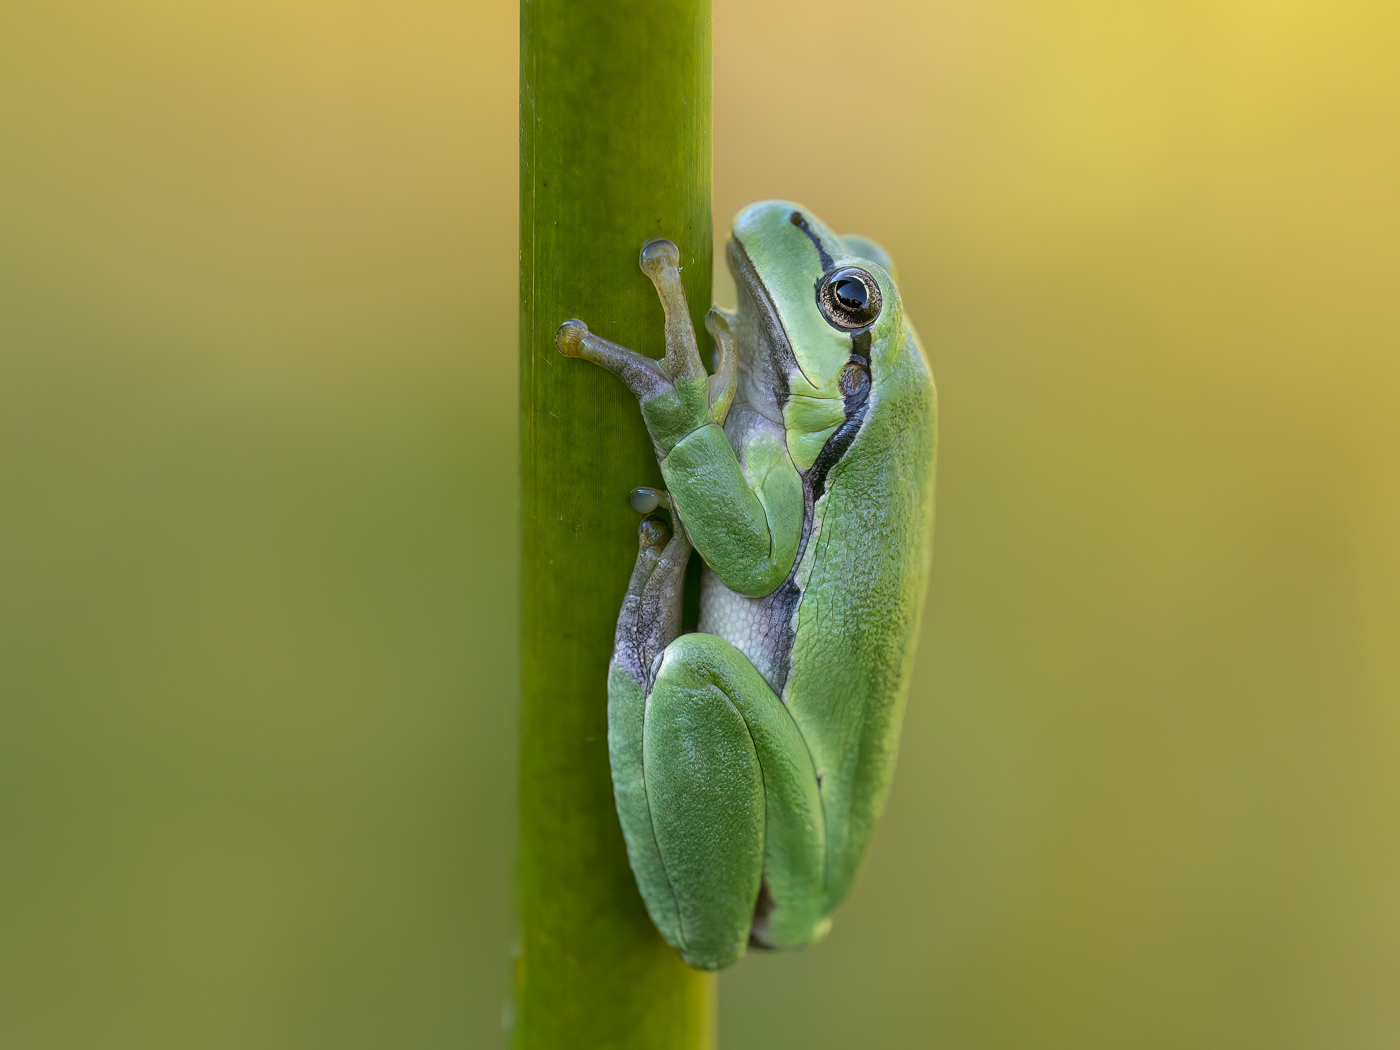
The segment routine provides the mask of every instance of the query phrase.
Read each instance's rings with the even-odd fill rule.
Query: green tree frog
[[[632,506],[643,513],[637,558],[618,621],[608,683],[608,743],[616,804],[632,869],[649,914],[666,941],[693,967],[712,970],[733,964],[749,946],[796,949],[825,936],[834,910],[848,893],[889,791],[930,562],[937,401],[928,363],[903,310],[887,253],[867,238],[836,235],[809,211],[791,202],[767,201],[745,208],[734,221],[726,255],[739,293],[735,313],[711,309],[705,323],[719,349],[713,375],[703,366],[681,283],[677,245],[656,239],[642,246],[640,264],[659,294],[665,315],[665,356],[659,362],[599,337],[580,320],[564,321],[555,336],[558,351],[609,368],[638,396],[667,490],[635,489]],[[682,634],[682,589],[692,548],[703,560],[698,630]],[[651,511],[668,509],[670,526]]]

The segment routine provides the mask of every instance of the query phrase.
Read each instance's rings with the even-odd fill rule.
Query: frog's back
[[[790,663],[781,694],[809,746],[819,777],[827,828],[828,892],[833,907],[846,895],[885,801],[892,774],[926,588],[931,549],[937,401],[928,367],[912,329],[903,325],[903,345],[872,378],[871,400],[859,431],[844,455],[831,467],[814,507],[813,526],[794,581],[798,589]]]

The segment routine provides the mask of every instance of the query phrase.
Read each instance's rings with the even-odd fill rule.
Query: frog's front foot
[[[639,400],[654,440],[663,455],[685,436],[710,423],[723,423],[736,389],[737,354],[724,316],[712,310],[705,323],[720,349],[715,376],[709,376],[701,360],[679,268],[680,252],[674,242],[655,238],[644,243],[639,259],[640,267],[654,285],[665,314],[665,356],[660,362],[592,333],[584,321],[569,318],[556,330],[555,345],[562,356],[587,359],[617,374]]]

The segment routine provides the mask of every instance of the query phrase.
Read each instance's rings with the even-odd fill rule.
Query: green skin
[[[715,970],[735,963],[749,945],[794,950],[821,938],[854,879],[890,787],[930,560],[937,402],[926,358],[904,314],[886,253],[864,238],[839,236],[790,201],[753,204],[736,217],[728,255],[740,296],[735,315],[711,309],[706,323],[720,350],[714,376],[702,365],[679,277],[676,245],[649,241],[640,257],[666,312],[666,355],[659,363],[594,335],[577,319],[562,324],[555,343],[566,356],[586,358],[617,373],[638,396],[668,490],[633,492],[636,509],[670,508],[675,532],[651,516],[641,523],[639,553],[620,616],[609,674],[609,747],[617,807],[638,886],[658,930],[692,967]],[[680,634],[684,569],[693,546],[704,561],[699,631]]]

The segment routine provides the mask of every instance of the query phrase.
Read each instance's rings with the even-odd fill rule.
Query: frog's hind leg
[[[717,970],[738,960],[750,940],[768,947],[800,947],[825,932],[825,826],[814,768],[804,740],[786,709],[746,656],[718,636],[699,633],[680,635],[681,595],[690,546],[682,530],[672,536],[661,522],[648,518],[639,530],[639,553],[618,622],[609,680],[609,746],[615,796],[630,862],[650,917],[667,941],[694,967]]]
[[[759,900],[765,902],[757,942],[771,947],[800,947],[825,932],[825,826],[815,771],[804,740],[788,712],[751,662],[728,642],[714,635],[694,633],[679,637],[666,648],[646,705],[643,736],[645,782],[657,850],[676,909],[681,943],[672,942],[691,966],[714,970],[736,962],[749,942]]]

